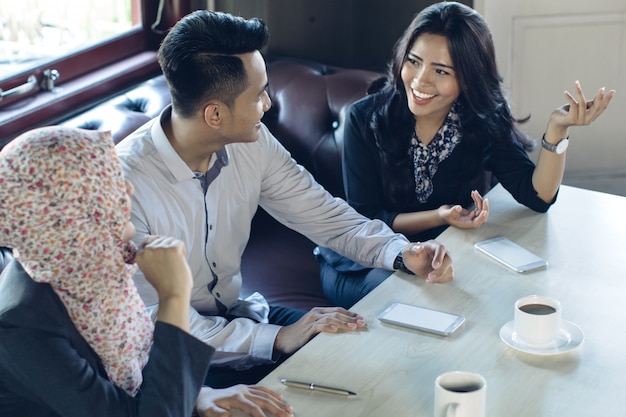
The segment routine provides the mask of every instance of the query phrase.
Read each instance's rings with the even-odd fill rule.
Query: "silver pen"
[[[348,396],[357,396],[356,393],[348,390],[319,385],[315,383],[311,383],[295,381],[287,379],[281,379],[281,383],[285,385],[285,386],[304,389],[334,394]]]

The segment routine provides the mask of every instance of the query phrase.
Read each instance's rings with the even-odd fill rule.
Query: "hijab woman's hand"
[[[158,236],[149,236],[139,248],[137,255],[137,264],[151,285],[153,285],[158,293],[160,298],[180,294],[181,292],[186,294],[190,292],[192,284],[192,276],[186,258],[186,249],[183,242],[175,238]]]
[[[191,271],[186,260],[186,248],[182,241],[170,237],[150,236],[139,246],[136,258],[137,265],[141,269],[149,283],[155,287],[159,297],[159,306],[157,320],[165,322],[189,332],[189,314],[191,290],[193,284]]]

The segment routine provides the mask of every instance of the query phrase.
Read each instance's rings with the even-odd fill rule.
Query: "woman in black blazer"
[[[280,416],[291,416],[291,410],[276,393],[262,387],[237,386],[223,390],[202,387],[214,349],[189,335],[189,301],[192,281],[182,242],[172,238],[150,237],[137,252],[130,241],[135,232],[130,220],[130,197],[133,188],[125,180],[109,133],[59,127],[35,129],[15,139],[0,152],[0,245],[14,248],[15,258],[0,275],[0,415],[25,417],[116,416],[212,416],[236,409],[261,417],[264,409]],[[159,294],[160,300],[156,324],[152,323],[132,281],[135,260]]]

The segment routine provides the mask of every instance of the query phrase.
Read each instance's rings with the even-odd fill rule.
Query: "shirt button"
[[[214,261],[212,264],[213,267],[216,267],[216,263]]]
[[[222,295],[218,292],[217,291],[216,295],[219,299],[221,296]]]
[[[213,229],[213,225],[209,225],[209,230],[212,230]]]

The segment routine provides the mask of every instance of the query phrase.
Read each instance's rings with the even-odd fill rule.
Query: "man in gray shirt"
[[[208,383],[216,388],[239,382],[254,383],[272,368],[279,357],[291,354],[320,332],[354,331],[366,325],[363,317],[342,308],[316,308],[306,313],[268,305],[260,294],[246,300],[239,300],[241,285],[241,258],[249,237],[251,221],[259,205],[282,223],[306,236],[318,245],[328,247],[364,265],[392,270],[398,254],[402,252],[405,268],[436,283],[453,279],[452,262],[442,246],[434,241],[413,245],[402,235],[396,234],[383,223],[364,218],[342,200],[335,198],[323,189],[304,168],[297,163],[261,122],[262,115],[272,106],[266,91],[267,77],[264,61],[259,51],[267,41],[268,34],[264,23],[257,19],[246,20],[226,14],[201,10],[186,16],[170,30],[159,51],[159,61],[169,85],[173,105],[116,146],[127,177],[134,186],[132,220],[137,230],[136,241],[140,242],[148,235],[171,235],[185,242],[193,278],[191,333],[217,349],[211,365],[222,367],[223,373],[210,371]],[[156,295],[139,274],[134,279],[147,306],[157,304]]]

